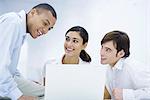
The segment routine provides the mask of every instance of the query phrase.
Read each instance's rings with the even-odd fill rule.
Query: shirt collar
[[[26,14],[24,10],[21,10],[18,14],[18,15],[20,18],[22,22],[21,26],[22,24],[21,28],[22,26],[22,28],[21,32],[23,40],[22,39],[22,44],[23,44],[27,34],[26,31]]]
[[[26,34],[26,14],[24,10],[21,10],[18,14],[18,15],[22,21],[22,33],[25,38]]]

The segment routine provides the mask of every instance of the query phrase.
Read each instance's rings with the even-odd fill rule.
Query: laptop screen
[[[46,67],[46,83],[45,90],[46,88],[45,95],[45,100],[103,100],[104,91],[105,81],[106,68],[101,66],[88,64],[84,65],[74,65],[68,64],[54,65],[48,64]]]

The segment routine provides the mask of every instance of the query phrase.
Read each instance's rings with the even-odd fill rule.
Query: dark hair
[[[79,34],[83,40],[83,44],[87,43],[89,38],[88,35],[88,33],[83,27],[79,26],[75,26],[71,28],[66,32],[65,36],[66,36],[68,32],[72,31],[79,32]],[[80,57],[83,61],[90,62],[91,62],[91,56],[90,58],[89,54],[86,54],[88,53],[84,50],[83,49],[80,53]]]
[[[33,7],[32,9],[42,8],[43,9],[49,10],[56,19],[57,19],[57,15],[53,7],[50,5],[46,3],[42,3],[40,4],[39,4]]]
[[[130,41],[128,36],[125,32],[119,31],[112,31],[108,33],[107,33],[103,38],[101,42],[101,46],[104,42],[105,43],[109,41],[113,41],[113,45],[116,47],[117,51],[117,53],[122,50],[124,50],[125,54],[123,57],[125,57],[125,58],[129,56],[130,54],[129,47],[130,49]]]

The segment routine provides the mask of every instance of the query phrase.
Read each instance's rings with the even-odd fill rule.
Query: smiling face
[[[71,31],[66,34],[66,39],[64,44],[65,56],[78,57],[80,54],[81,50],[85,49],[86,45],[86,44],[87,43],[83,44],[83,40],[79,34],[80,33],[75,31]]]
[[[101,64],[108,64],[113,67],[117,62],[120,58],[121,59],[124,55],[124,51],[122,50],[117,53],[117,51],[116,47],[113,42],[114,41],[109,41],[104,43],[103,42],[100,53],[101,57]]]
[[[28,13],[27,18],[27,23],[28,31],[33,38],[36,38],[44,34],[48,33],[48,31],[52,28],[53,28],[54,25],[56,21],[55,17],[54,17],[50,11],[43,9],[33,9]]]

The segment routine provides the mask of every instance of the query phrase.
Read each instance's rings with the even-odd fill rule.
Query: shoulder
[[[83,61],[83,60],[79,58],[79,64],[90,64],[90,62]]]
[[[11,23],[15,25],[20,24],[22,21],[21,15],[19,14],[24,14],[25,16],[25,12],[23,11],[22,11],[18,13],[14,12],[12,12],[4,14],[1,16],[0,17],[0,18],[2,22],[7,22],[5,23],[9,22],[11,25]]]
[[[146,71],[148,71],[148,66],[147,66],[141,62],[131,58],[132,59],[129,58],[125,60],[124,63],[124,67],[125,67],[130,71],[136,73],[142,73]]]

